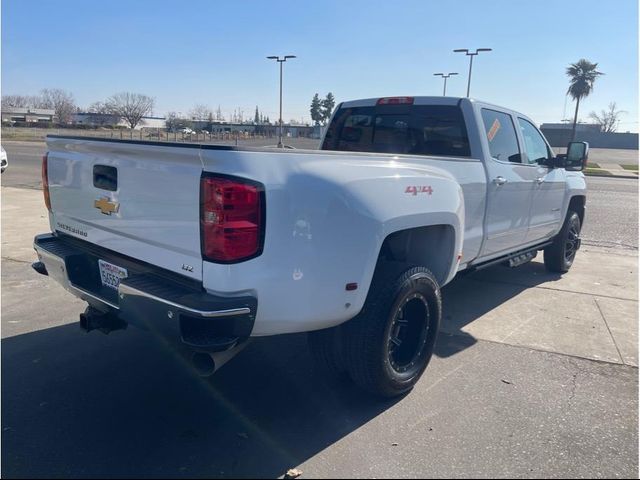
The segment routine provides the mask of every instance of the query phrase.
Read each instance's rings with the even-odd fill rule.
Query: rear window
[[[326,134],[322,149],[328,150],[409,154],[466,157],[470,156],[469,142],[463,116],[458,106],[382,105],[374,107],[363,107],[345,108],[338,110]]]

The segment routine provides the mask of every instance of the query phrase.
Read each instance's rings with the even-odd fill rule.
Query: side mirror
[[[586,167],[588,159],[589,144],[586,142],[571,142],[568,144],[566,157],[564,160],[564,168],[568,171],[582,171]]]

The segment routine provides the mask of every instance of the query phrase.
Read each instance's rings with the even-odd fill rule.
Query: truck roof
[[[484,106],[493,107],[506,112],[532,120],[520,112],[501,106],[473,98],[465,97],[441,96],[395,96],[391,97],[377,97],[343,102],[338,106],[342,108],[365,107],[376,106],[381,99],[413,99],[412,105],[457,105],[461,102],[479,103]]]

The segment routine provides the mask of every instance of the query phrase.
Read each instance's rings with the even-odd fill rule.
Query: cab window
[[[524,141],[524,147],[528,163],[531,164],[536,164],[551,157],[551,154],[547,145],[547,144],[542,135],[535,126],[525,119],[519,117],[518,121]]]
[[[418,105],[394,106],[356,107],[341,109],[334,115],[334,119],[328,129],[322,149],[327,150],[390,153],[461,157],[470,157],[469,141],[462,112],[458,106]]]

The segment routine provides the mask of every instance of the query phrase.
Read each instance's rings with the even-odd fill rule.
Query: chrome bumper
[[[188,345],[200,348],[215,347],[251,335],[257,309],[257,300],[253,296],[221,297],[207,293],[200,284],[170,272],[166,272],[130,258],[65,235],[46,234],[37,236],[34,240],[34,248],[40,261],[33,265],[35,270],[52,278],[70,292],[102,312],[114,314],[124,322],[155,330],[164,322],[178,327],[181,340]],[[99,277],[97,263],[98,259],[104,259],[127,269],[129,276],[121,281],[117,291],[102,285]]]

